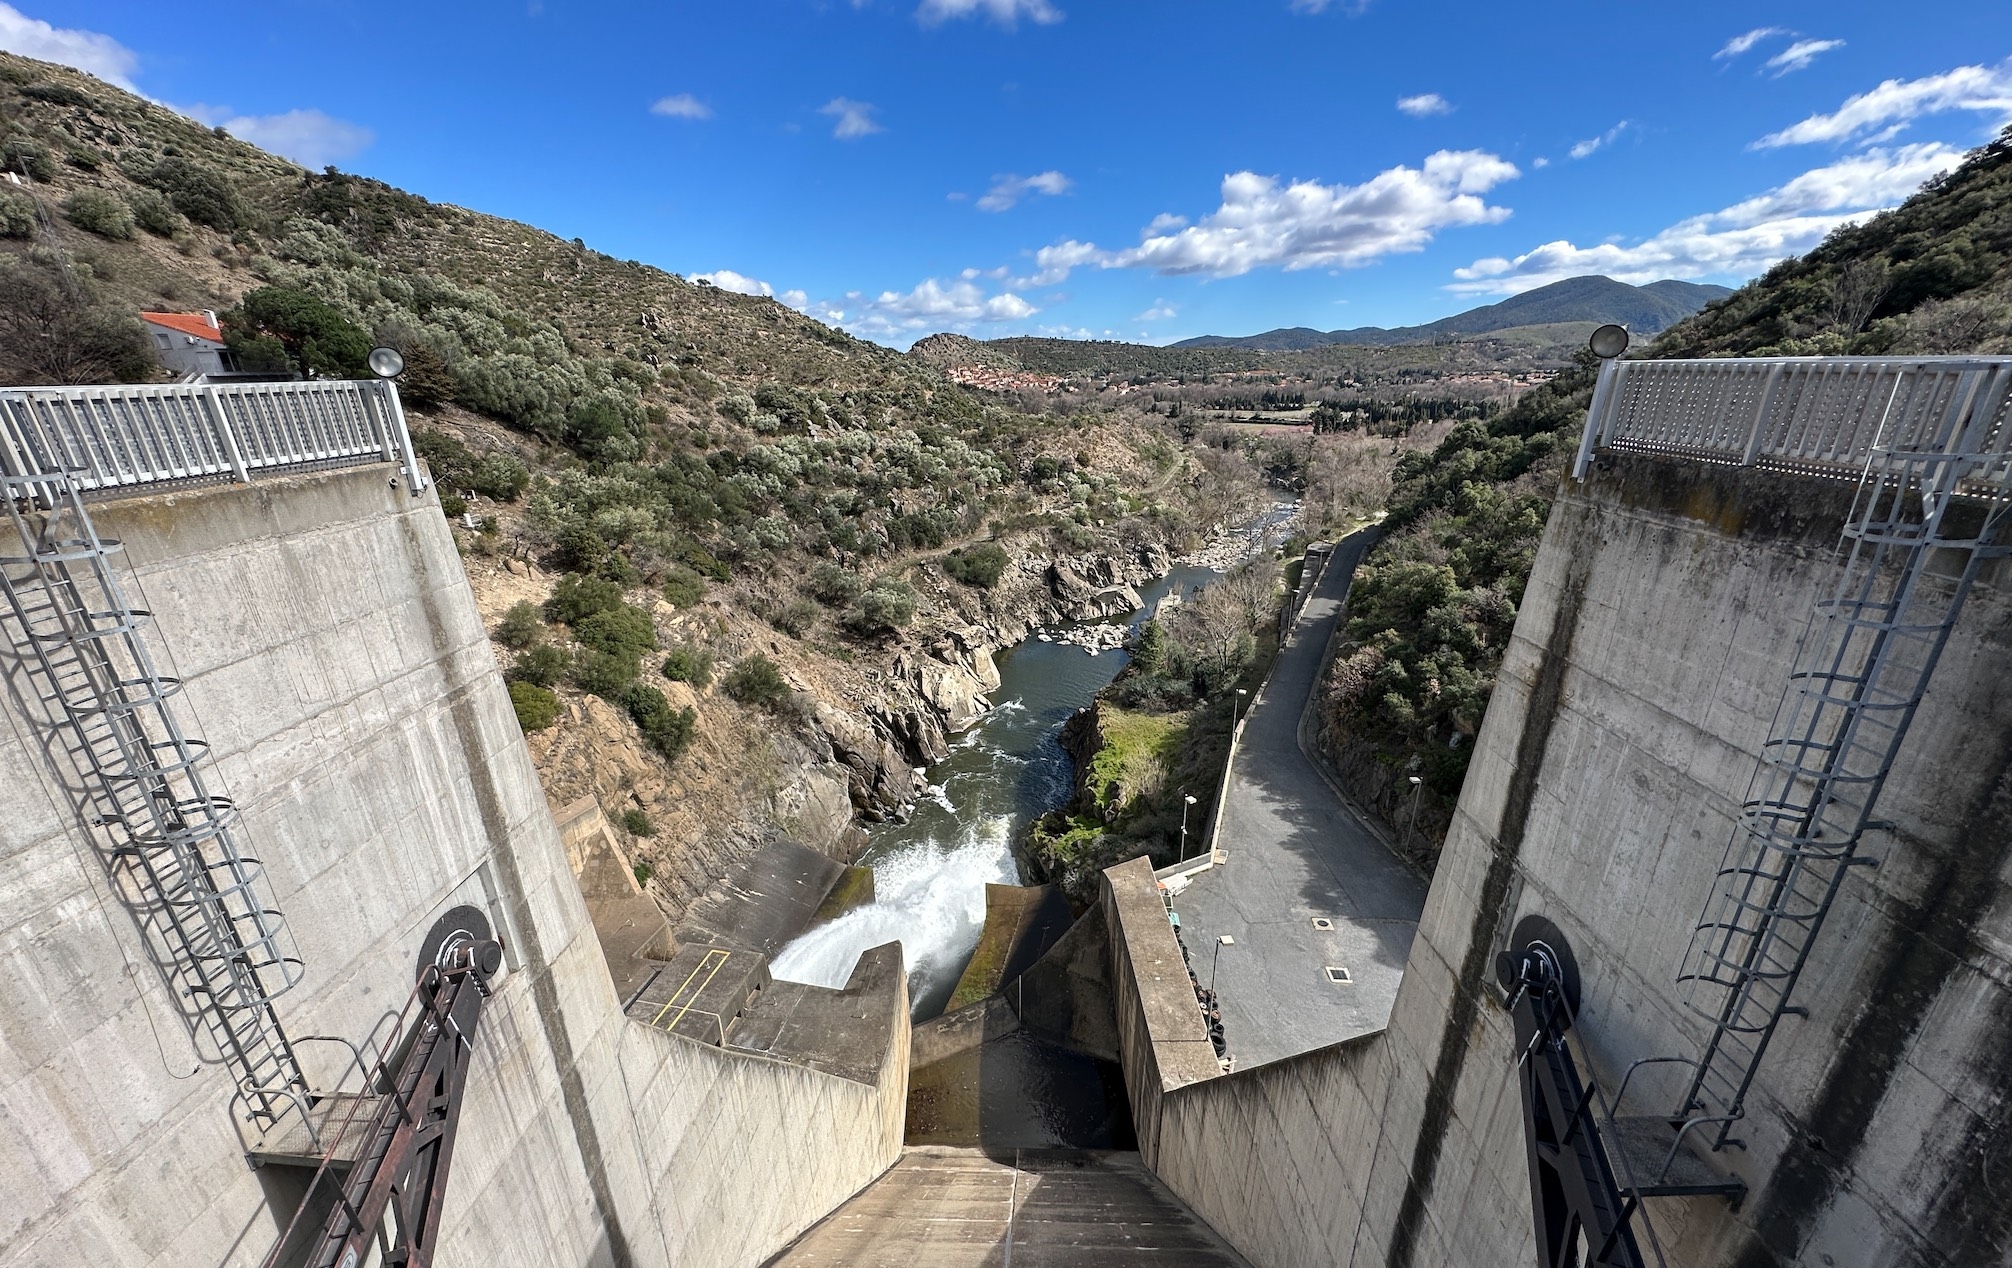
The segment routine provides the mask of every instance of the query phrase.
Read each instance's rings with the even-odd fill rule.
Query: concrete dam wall
[[[628,1020],[546,804],[435,497],[410,495],[392,465],[371,465],[93,503],[97,530],[124,543],[129,598],[152,615],[147,636],[166,674],[183,679],[182,718],[211,745],[211,770],[243,811],[243,834],[289,927],[305,976],[275,1004],[313,1085],[333,1086],[350,1054],[321,1035],[359,1042],[411,992],[422,940],[441,912],[475,906],[506,942],[507,960],[479,1024],[446,1199],[440,1262],[557,1265],[752,1265],[890,1167],[900,1152],[908,1017],[898,966],[862,1014],[885,1019],[875,1058],[850,1077],[696,1041]],[[288,1216],[286,1167],[247,1168],[230,1071],[202,1052],[183,1019],[196,1006],[171,994],[107,877],[100,832],[84,820],[57,741],[18,658],[0,646],[7,682],[0,699],[0,1187],[0,1266],[259,1264]]]
[[[1838,536],[1854,502],[1851,482],[1616,453],[1565,485],[1555,505],[1386,1031],[1230,1074],[1211,1068],[1181,964],[1147,876],[1110,872],[1120,1026],[1139,1137],[1149,1166],[1255,1265],[1486,1265],[1539,1262],[1513,1030],[1494,962],[1524,917],[1546,917],[1568,942],[1584,984],[1575,1037],[1609,1093],[1639,1058],[1699,1052],[1711,1025],[1683,1006],[1678,975],[1811,613],[1839,576]],[[1877,865],[1848,867],[1794,998],[1757,1070],[1733,1146],[1699,1156],[1747,1186],[1739,1205],[1717,1195],[1649,1198],[1646,1211],[1671,1265],[1968,1265],[2012,1262],[2012,1152],[2012,745],[2012,574],[2002,557],[1985,565],[1921,702],[1861,848]],[[1626,1099],[1665,1114],[1683,1104],[1683,1069],[1653,1065],[1638,1073]]]

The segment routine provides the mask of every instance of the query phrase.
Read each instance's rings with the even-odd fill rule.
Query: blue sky
[[[1464,0],[1172,0],[1148,5],[1066,0],[741,0],[728,4],[296,0],[180,7],[109,0],[0,2],[0,47],[81,66],[316,167],[329,162],[440,200],[525,221],[623,257],[778,298],[896,347],[934,330],[1168,341],[1197,334],[1418,323],[1579,272],[1738,283],[1866,210],[1887,206],[2012,120],[2012,11],[2000,0],[1874,4],[1515,5]]]

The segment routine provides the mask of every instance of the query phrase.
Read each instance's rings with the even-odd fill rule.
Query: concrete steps
[[[908,1149],[895,1167],[769,1262],[768,1268],[952,1268],[999,1265],[1017,1268],[1130,1268],[1141,1265],[1180,1265],[1184,1268],[1248,1268],[1245,1262],[1146,1170],[1137,1153],[1054,1150],[984,1150],[920,1147]]]

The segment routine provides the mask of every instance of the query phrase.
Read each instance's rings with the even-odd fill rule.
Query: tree
[[[280,350],[288,367],[308,375],[339,378],[360,377],[367,372],[366,360],[371,347],[369,336],[334,308],[306,292],[287,287],[269,286],[247,293],[240,306],[222,315],[227,345],[246,363],[270,364],[274,345]]]
[[[744,704],[773,709],[778,707],[790,698],[790,689],[775,662],[758,652],[740,661],[723,681],[722,688],[732,698]]]
[[[145,382],[157,378],[159,370],[144,328],[132,313],[101,299],[87,275],[64,255],[33,249],[24,256],[0,256],[0,380],[10,385]]]

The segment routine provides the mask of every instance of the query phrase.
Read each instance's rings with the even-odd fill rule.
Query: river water
[[[1073,763],[1058,741],[1061,725],[1113,679],[1128,659],[1123,650],[1091,655],[1078,647],[1033,637],[998,655],[1001,685],[992,695],[995,707],[973,728],[953,740],[950,756],[929,769],[930,792],[907,823],[879,828],[858,861],[874,870],[876,900],[805,934],[784,948],[770,966],[774,977],[830,987],[843,986],[861,951],[896,940],[902,942],[915,1021],[940,1015],[977,942],[984,923],[986,883],[1024,883],[1012,845],[1027,823],[1067,802],[1073,787]],[[1175,586],[1184,592],[1218,575],[1204,567],[1180,566],[1140,590],[1146,606],[1126,619],[1135,626]]]

